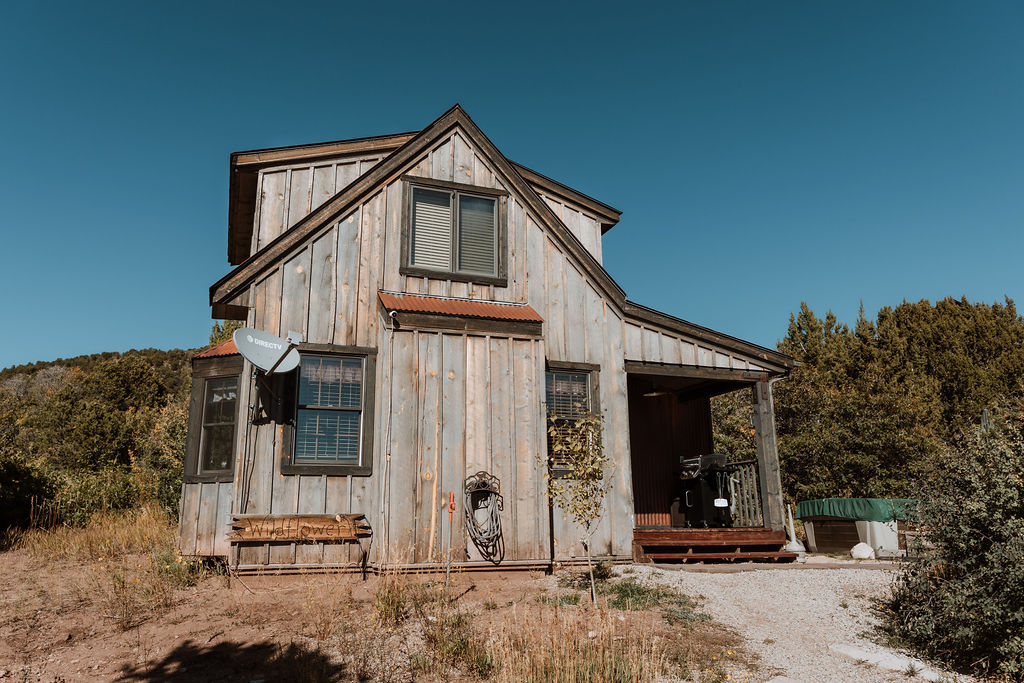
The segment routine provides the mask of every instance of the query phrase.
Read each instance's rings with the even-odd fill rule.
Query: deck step
[[[798,554],[782,551],[741,551],[737,552],[710,552],[688,553],[664,552],[646,552],[646,557],[653,561],[662,560],[727,560],[731,561],[738,560],[759,560],[792,561],[797,558]]]
[[[794,561],[798,554],[785,551],[786,537],[784,532],[767,529],[652,529],[636,528],[634,532],[634,559],[639,562],[664,561],[713,561],[717,560],[732,561]]]

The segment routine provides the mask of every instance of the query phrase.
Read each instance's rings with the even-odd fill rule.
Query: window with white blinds
[[[593,407],[591,403],[591,372],[547,370],[546,375],[546,403],[551,427],[555,433],[547,431],[549,460],[552,471],[563,472],[571,469],[571,464],[555,452],[553,445],[553,439],[558,438],[572,427],[577,420],[591,413]]]
[[[452,234],[452,220],[451,193],[417,188],[413,188],[411,263],[416,266],[441,270],[451,270]]]
[[[498,202],[496,198],[477,195],[459,190],[428,188],[413,186],[411,196],[411,219],[409,243],[409,266],[436,271],[498,277]]]
[[[364,365],[363,358],[351,357],[303,355],[299,370],[297,412],[295,426],[295,443],[293,463],[297,465],[358,465],[360,460]]]

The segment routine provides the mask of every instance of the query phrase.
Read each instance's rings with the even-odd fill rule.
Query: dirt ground
[[[382,578],[371,576],[365,582],[357,575],[209,576],[193,587],[176,589],[157,606],[140,599],[128,605],[116,597],[128,595],[137,579],[126,571],[121,593],[111,591],[111,567],[101,558],[88,564],[66,561],[47,564],[21,550],[0,553],[6,584],[0,596],[0,680],[57,681],[107,681],[446,680],[475,678],[463,671],[416,666],[424,637],[414,628],[386,628],[380,618]],[[453,573],[450,594],[458,596],[458,611],[472,616],[474,632],[491,639],[510,628],[544,628],[583,606],[554,606],[560,595],[573,596],[552,577],[539,572]],[[679,671],[701,680],[754,680],[757,669],[756,656],[742,650],[737,634],[710,621],[673,625],[657,611],[602,610],[600,618],[620,633],[642,633],[670,656],[686,658]],[[443,573],[408,578],[417,585],[444,583]],[[140,568],[144,557],[121,559],[125,567],[138,558]],[[420,616],[436,621],[427,608]]]

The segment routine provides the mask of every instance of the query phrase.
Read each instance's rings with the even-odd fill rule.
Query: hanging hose
[[[466,479],[464,489],[464,506],[467,532],[482,556],[496,565],[502,561],[504,553],[504,546],[501,527],[500,514],[503,508],[503,500],[500,494],[500,480],[484,471],[480,471]],[[485,511],[482,522],[476,514],[478,510]]]

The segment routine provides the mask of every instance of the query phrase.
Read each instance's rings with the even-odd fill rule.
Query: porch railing
[[[730,495],[733,523],[733,527],[762,527],[764,523],[760,495],[757,460],[749,460],[726,464],[726,468],[730,474]]]

